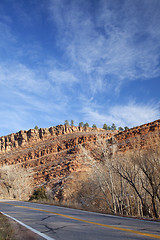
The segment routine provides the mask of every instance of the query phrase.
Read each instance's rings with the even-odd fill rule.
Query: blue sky
[[[160,118],[160,4],[160,0],[58,0],[0,0],[0,7],[0,120],[0,136],[23,130],[27,130],[37,125],[41,127],[48,127],[63,124],[66,119],[73,119],[76,126],[80,121],[87,122],[92,126],[93,122],[100,128],[105,123],[110,126],[113,122],[118,126],[126,126],[131,127],[146,123]]]

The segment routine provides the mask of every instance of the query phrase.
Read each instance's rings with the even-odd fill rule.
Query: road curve
[[[55,206],[33,203],[17,201],[0,200],[0,211],[14,218],[36,232],[42,237],[46,239],[61,240],[114,240],[122,239],[125,240],[147,240],[160,239],[160,222],[149,221],[141,220],[130,218],[107,215],[108,214],[101,214],[67,208]]]

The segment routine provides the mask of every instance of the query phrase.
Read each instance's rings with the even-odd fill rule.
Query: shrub
[[[43,186],[35,190],[31,197],[30,197],[29,201],[43,199],[47,199],[46,192],[45,194],[45,189]]]
[[[123,131],[124,129],[120,126],[118,129],[119,131]]]

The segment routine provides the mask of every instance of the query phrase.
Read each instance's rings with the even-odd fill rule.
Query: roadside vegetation
[[[160,217],[160,145],[152,139],[150,139],[151,145],[146,149],[141,148],[139,149],[133,148],[126,152],[128,153],[116,153],[116,143],[109,147],[103,143],[103,147],[99,148],[101,152],[101,158],[98,162],[89,151],[82,146],[82,154],[84,161],[90,165],[91,173],[86,181],[79,183],[81,186],[76,200],[83,202],[84,207],[90,205],[102,212],[107,211],[114,214],[143,217],[156,218]],[[136,147],[136,144],[141,144],[140,139],[136,139],[132,144]]]
[[[48,199],[46,194],[44,186],[37,188],[30,197],[29,201],[40,200],[47,200]]]
[[[125,152],[117,152],[117,147],[116,143],[108,145],[105,140],[100,138],[96,144],[98,146],[94,152],[87,149],[86,147],[81,145],[81,159],[90,169],[85,172],[78,173],[77,177],[62,189],[67,197],[64,199],[59,197],[59,201],[55,201],[54,191],[49,193],[43,188],[37,189],[30,199],[33,200],[64,206],[88,210],[125,216],[133,216],[143,218],[160,219],[160,147],[158,143],[159,141],[155,139],[149,139],[150,144],[147,149],[137,148],[137,146],[142,144],[140,138],[134,139],[131,145],[136,146]]]
[[[18,165],[6,165],[8,164],[4,165],[0,168],[0,193],[3,192],[3,197],[11,199],[18,199],[20,200],[25,199],[31,194],[32,188],[32,172],[30,169],[24,168]]]
[[[7,218],[8,217],[6,217],[0,213],[0,240],[14,240],[15,238],[13,236],[13,230]]]

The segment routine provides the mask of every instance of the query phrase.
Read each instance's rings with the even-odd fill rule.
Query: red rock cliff
[[[88,171],[88,167],[81,159],[81,145],[85,146],[88,150],[92,152],[93,157],[97,160],[101,158],[101,151],[98,150],[97,143],[100,139],[106,140],[108,147],[116,145],[119,152],[123,153],[129,149],[134,148],[145,148],[152,144],[159,142],[160,136],[160,120],[150,123],[121,132],[117,131],[106,131],[102,129],[97,129],[97,130],[90,128],[69,127],[61,125],[55,127],[39,129],[39,130],[32,129],[28,131],[23,131],[0,138],[0,167],[3,168],[6,166],[11,167],[10,170],[16,166],[22,173],[22,169],[26,171],[31,171],[32,175],[32,187],[31,192],[36,187],[43,185],[50,186],[50,188],[55,189],[55,195],[58,198],[62,197],[60,193],[64,187],[66,181],[74,181],[74,178],[77,178],[79,172],[83,172]],[[16,199],[20,197],[13,192],[10,197],[16,196]],[[4,197],[4,191],[0,190],[0,195]],[[10,187],[6,191],[6,198],[8,193],[10,193]],[[1,188],[1,189],[5,189],[6,182]],[[14,182],[18,181],[14,175],[15,179]],[[27,192],[24,198],[28,197]],[[4,177],[8,176],[6,173]],[[2,179],[1,172],[0,175]]]

